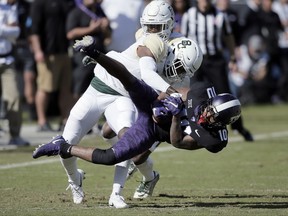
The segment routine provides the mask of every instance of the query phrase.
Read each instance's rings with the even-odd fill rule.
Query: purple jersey
[[[197,123],[199,116],[200,112],[199,108],[203,103],[205,104],[208,98],[216,96],[215,88],[209,83],[204,81],[200,82],[201,81],[193,83],[191,87],[189,92],[187,94],[186,106],[188,119],[189,119],[189,125],[184,131],[185,134],[190,135],[193,139],[197,141],[198,145],[204,147],[209,151],[215,153],[221,151],[227,145],[228,141],[228,131],[226,126],[216,127],[202,126]]]

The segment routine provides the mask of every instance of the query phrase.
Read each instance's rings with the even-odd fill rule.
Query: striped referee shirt
[[[185,36],[196,41],[199,45],[204,55],[212,56],[218,54],[222,52],[222,36],[232,34],[232,31],[227,14],[221,12],[217,12],[215,7],[212,5],[208,12],[203,13],[196,7],[192,7],[184,14],[182,18],[181,29],[181,33]]]

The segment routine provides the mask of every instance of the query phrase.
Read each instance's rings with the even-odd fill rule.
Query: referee
[[[235,43],[234,38],[227,14],[220,12],[218,12],[210,0],[197,0],[197,5],[189,9],[182,17],[181,29],[181,33],[185,36],[196,41],[199,45],[203,54],[203,60],[202,64],[190,81],[190,85],[196,82],[206,80],[212,83],[216,90],[217,94],[222,93],[231,93],[229,85],[227,70],[227,62],[223,52],[224,48],[229,51],[228,64],[229,70],[236,66],[234,51],[235,49]],[[238,118],[240,119],[231,125],[232,129],[238,131],[243,136],[246,141],[253,141],[253,137],[249,131],[245,129],[242,123],[242,118]]]

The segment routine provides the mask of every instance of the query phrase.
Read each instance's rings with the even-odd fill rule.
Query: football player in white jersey
[[[142,27],[136,34],[136,39],[140,38],[144,35],[148,35],[152,33],[156,33],[170,43],[174,48],[171,49],[167,55],[167,62],[163,61],[157,64],[157,70],[161,77],[180,92],[183,92],[184,96],[189,88],[190,77],[193,76],[194,72],[199,68],[202,61],[202,54],[197,44],[193,41],[187,40],[187,42],[193,44],[190,47],[182,43],[178,43],[173,39],[182,38],[181,34],[172,32],[172,26],[174,26],[174,16],[171,20],[169,16],[161,16],[164,14],[170,14],[169,10],[173,12],[172,8],[166,5],[162,7],[161,1],[152,1],[143,11],[140,21]],[[115,106],[111,106],[106,109],[105,114],[106,119],[110,127],[105,124],[102,128],[102,135],[112,144],[116,143],[118,139],[113,137],[113,131],[117,131],[113,126],[113,121],[117,120],[114,115],[124,108],[121,103],[115,103]],[[156,179],[159,177],[158,173],[154,174],[152,161],[149,157],[145,162],[139,160],[137,167],[143,175],[143,182],[148,182]],[[123,188],[125,181],[124,178],[124,173],[126,173],[126,167],[129,162],[127,161],[116,165],[117,177],[115,174],[114,182],[118,180]],[[181,66],[181,62],[186,65],[186,70],[180,78],[175,71],[176,68]],[[174,62],[174,58],[179,60]],[[159,145],[156,142],[154,146]],[[151,189],[149,193],[154,192]],[[150,149],[152,152],[154,147]],[[114,187],[118,185],[114,183]],[[178,48],[183,47],[183,50]],[[183,75],[186,75],[185,80]],[[116,111],[119,107],[121,109]],[[197,55],[196,58],[193,54]],[[166,64],[164,69],[164,63]],[[147,197],[147,194],[143,195]],[[176,51],[176,57],[175,54],[175,49]]]
[[[117,112],[109,113],[110,121],[110,125],[119,137],[132,125],[136,118],[136,109],[128,96],[127,92],[119,81],[109,76],[101,66],[97,65],[95,68],[95,75],[90,85],[82,96],[73,107],[71,111],[62,135],[69,144],[76,145],[98,121],[100,117],[109,106],[123,107]],[[148,84],[157,90],[169,93],[176,91],[168,85],[156,72],[156,62],[161,63],[162,59],[166,54],[166,44],[159,38],[158,34],[165,39],[170,37],[174,24],[174,13],[171,5],[164,1],[153,1],[147,5],[149,14],[153,19],[147,24],[143,24],[143,29],[144,35],[126,50],[122,53],[112,52],[108,53],[107,55],[119,61],[127,67],[129,71],[138,78],[143,80]],[[84,172],[77,168],[77,162],[75,156],[67,159],[61,158],[61,162],[65,170],[68,177],[69,187],[72,191],[73,199],[74,203],[78,204],[82,202],[84,198],[84,193],[82,187],[82,181],[84,177]],[[125,181],[127,170],[127,164],[118,166],[115,171],[115,179],[116,183],[113,186],[113,190],[109,200],[109,205],[119,208],[123,208],[128,207],[121,196],[121,188]],[[78,42],[78,46],[85,42],[91,43],[89,36]]]
[[[177,40],[183,36],[181,34],[172,32],[174,21],[173,11],[169,4],[162,1],[153,1],[146,7],[140,20],[142,27],[136,34],[137,42],[121,54],[129,58],[135,54],[138,44],[143,38],[145,36],[155,33],[170,43],[174,47],[167,52],[167,63],[165,58],[157,64],[157,70],[162,77],[170,84],[176,84],[178,88],[180,82],[182,87],[183,86],[182,82],[185,76],[189,79],[199,67],[202,61],[202,53],[197,44],[193,41],[186,39],[180,42]],[[132,105],[128,106],[131,100],[124,98],[119,98],[112,104],[107,107],[104,114],[108,123],[117,134],[121,136],[127,128],[131,126],[129,115],[124,115],[124,110],[128,111],[129,114],[137,111],[132,109]],[[113,189],[109,200],[109,204],[117,208],[122,208],[127,207],[124,201],[123,197],[119,196],[125,183],[128,167],[131,161],[126,161],[116,165],[114,178]],[[143,170],[144,177],[149,180],[149,173],[151,178],[154,178],[154,174],[149,157],[147,161],[139,166],[139,171]],[[160,88],[156,86],[160,83],[147,73],[141,73],[143,80],[150,80],[150,82],[144,81],[156,89]],[[182,74],[180,76],[179,69],[177,74],[175,69],[181,67],[184,69]],[[117,137],[109,140],[110,144],[117,143]],[[116,79],[117,84],[122,87],[121,83]],[[107,76],[111,79],[115,81],[115,77]],[[145,63],[141,64],[145,67],[149,66]],[[108,134],[105,138],[109,138],[112,135]],[[127,68],[131,72],[134,68]],[[118,113],[122,113],[120,119]],[[115,56],[113,58],[120,60]],[[151,85],[152,82],[156,87]],[[150,173],[146,171],[150,169]],[[125,126],[123,131],[123,125]]]
[[[98,121],[103,112],[109,121],[110,125],[120,138],[128,127],[129,128],[136,119],[136,110],[127,92],[119,81],[111,76],[98,64],[95,68],[95,76],[91,82],[91,84],[83,95],[74,106],[71,111],[62,135],[69,144],[76,145]],[[176,91],[167,83],[162,80],[156,72],[157,68],[157,64],[163,67],[165,61],[162,59],[166,54],[166,45],[157,35],[165,39],[169,38],[173,28],[174,20],[174,14],[171,6],[164,1],[152,1],[147,7],[153,9],[148,14],[154,18],[147,23],[142,20],[142,27],[144,35],[139,38],[136,43],[132,45],[122,53],[110,52],[107,55],[117,60],[126,66],[132,74],[138,78],[143,80],[156,90],[169,93]],[[69,187],[72,190],[73,200],[76,204],[83,202],[84,194],[82,187],[82,181],[85,173],[77,167],[76,157],[65,159],[60,158],[68,177]],[[127,168],[130,162],[126,161],[116,166],[114,179],[113,190],[109,200],[109,205],[118,208],[124,208],[128,206],[121,195],[121,191],[126,179],[127,172]],[[90,37],[86,37],[76,43],[74,47],[81,47],[81,43],[91,43]],[[155,12],[155,7],[159,9]]]
[[[167,81],[167,82],[185,95],[185,93],[189,88],[188,86],[182,83],[188,80],[184,78],[188,78],[194,75],[194,74],[200,66],[202,62],[203,56],[201,50],[195,41],[189,39],[184,37],[180,37],[176,38],[171,38],[169,41],[168,52],[163,69],[163,70],[159,72],[163,79]],[[135,157],[136,167],[134,169],[130,169],[128,173],[128,178],[135,171],[137,167],[143,176],[143,181],[142,179],[140,186],[136,190],[133,197],[136,198],[145,198],[153,194],[153,190],[155,185],[159,179],[159,173],[153,171],[153,162],[150,157],[144,157],[139,155],[139,157]],[[103,131],[104,137],[112,136],[108,126],[105,123],[102,129]],[[154,151],[154,149],[160,144],[157,141],[149,150],[148,154]],[[109,115],[105,115],[108,123],[110,126],[110,119]],[[117,107],[113,107],[113,111],[117,113]],[[144,188],[143,185],[148,185],[148,187]],[[185,91],[180,90],[179,88],[183,88]],[[110,111],[110,106],[106,111]],[[133,168],[134,163],[131,163]]]

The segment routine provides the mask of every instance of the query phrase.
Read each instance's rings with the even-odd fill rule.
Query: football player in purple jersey
[[[118,142],[108,149],[104,149],[76,146],[68,144],[62,136],[55,137],[51,142],[39,146],[33,153],[33,158],[38,158],[42,156],[48,156],[59,155],[63,158],[75,156],[96,164],[112,165],[119,162],[129,159],[149,149],[155,141],[167,142],[178,148],[193,150],[201,148],[205,148],[209,151],[215,153],[221,150],[227,145],[228,139],[228,133],[226,125],[231,123],[238,119],[241,113],[241,106],[239,100],[230,94],[224,94],[216,95],[213,87],[206,87],[201,84],[195,92],[196,84],[188,94],[186,108],[179,94],[172,94],[169,96],[162,94],[158,95],[155,90],[132,75],[122,64],[111,58],[95,50],[91,53],[84,49],[87,55],[91,56],[113,76],[120,80],[123,85],[129,93],[139,112],[138,119],[128,130]],[[171,119],[171,124],[167,122],[166,118]],[[163,119],[156,123],[156,119]]]

